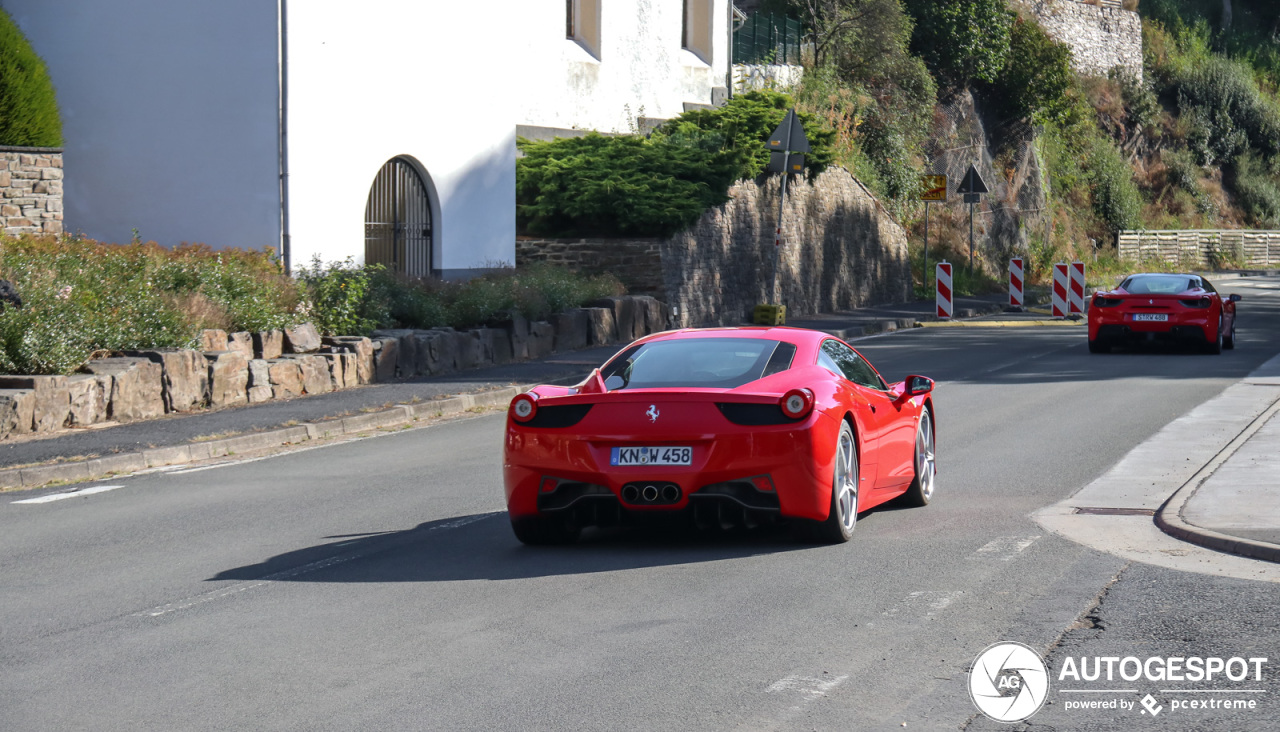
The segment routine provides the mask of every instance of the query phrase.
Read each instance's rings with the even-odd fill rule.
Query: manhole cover
[[[1146,516],[1154,516],[1155,510],[1151,509],[1131,508],[1101,507],[1075,507],[1075,514],[1106,515],[1123,515]]]

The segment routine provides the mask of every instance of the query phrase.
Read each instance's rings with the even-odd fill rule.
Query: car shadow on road
[[[731,560],[796,551],[831,549],[802,542],[783,526],[727,531],[686,529],[678,527],[642,527],[586,531],[575,545],[529,548],[516,541],[503,511],[428,522],[406,530],[326,537],[334,540],[271,557],[259,563],[222,571],[207,581],[285,581],[335,583],[394,582],[441,582],[467,580],[512,580],[563,575],[586,574]]]

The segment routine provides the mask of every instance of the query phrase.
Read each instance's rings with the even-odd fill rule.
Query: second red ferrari
[[[1174,340],[1198,345],[1208,352],[1216,354],[1236,346],[1236,304],[1242,297],[1233,294],[1223,298],[1208,280],[1198,275],[1145,273],[1128,276],[1114,290],[1094,292],[1088,311],[1088,346],[1092,353],[1103,353],[1118,345],[1153,340]]]

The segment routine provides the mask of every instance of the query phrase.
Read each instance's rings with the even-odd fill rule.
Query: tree
[[[1010,31],[1010,47],[1005,66],[996,82],[982,90],[990,93],[985,95],[1010,119],[1026,119],[1041,123],[1049,121],[1060,122],[1068,110],[1070,102],[1066,93],[1072,82],[1071,52],[1068,46],[1049,37],[1036,21],[1018,17]]]
[[[913,52],[922,58],[940,81],[955,87],[963,86],[972,81],[995,82],[1005,65],[1009,51],[1010,37],[1015,16],[1004,0],[909,0],[908,7],[916,20],[911,46]]]
[[[7,12],[0,8],[0,144],[13,146],[58,147],[62,144],[61,123],[54,89],[43,60],[37,55]]]

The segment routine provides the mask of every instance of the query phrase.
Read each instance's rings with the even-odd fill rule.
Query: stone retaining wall
[[[202,333],[202,350],[161,349],[134,351],[90,361],[81,373],[65,376],[0,376],[0,438],[105,423],[151,419],[167,414],[243,405],[352,388],[356,386],[539,358],[555,352],[629,341],[667,328],[662,306],[653,297],[616,297],[553,316],[550,322],[531,322],[519,317],[502,327],[461,330],[448,329],[376,331],[372,337],[321,337],[309,323],[289,330],[250,334],[212,330]]]
[[[1143,79],[1142,22],[1139,13],[1123,9],[1118,2],[1097,5],[1073,0],[1017,0],[1045,29],[1049,36],[1070,46],[1072,53],[1072,67],[1079,73],[1104,76],[1116,66],[1120,66],[1139,79]]]
[[[0,230],[7,234],[57,234],[63,232],[63,169],[62,150],[57,148],[29,148],[0,146]]]
[[[587,274],[614,274],[633,294],[661,296],[663,288],[661,252],[661,240],[656,238],[624,239],[541,239],[521,238],[516,240],[516,268],[537,262],[548,262]]]

